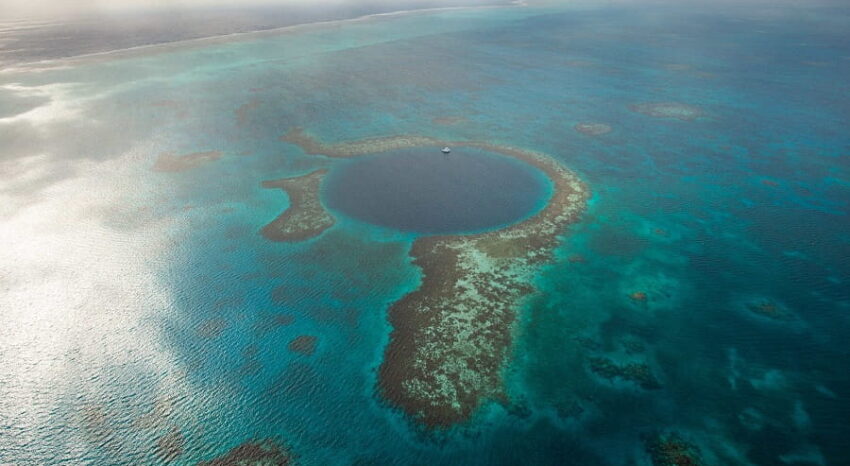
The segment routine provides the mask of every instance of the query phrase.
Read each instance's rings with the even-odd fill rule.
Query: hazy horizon
[[[406,10],[417,10],[433,8],[507,4],[509,0],[413,0],[397,1],[381,0],[367,1],[333,0],[314,2],[299,0],[259,0],[241,4],[216,0],[183,0],[171,3],[130,0],[101,9],[103,3],[92,0],[84,0],[57,8],[46,8],[38,15],[24,15],[22,9],[16,20],[7,14],[8,8],[0,13],[0,64],[15,64],[36,62],[188,40],[275,29],[302,24],[351,19],[369,15]],[[59,4],[54,1],[41,0],[40,4]],[[22,0],[12,0],[21,5]]]
[[[281,6],[298,6],[319,7],[331,10],[368,5],[392,5],[399,9],[424,3],[420,0],[372,0],[365,2],[354,0],[251,0],[243,2],[236,2],[232,0],[121,0],[117,1],[95,0],[5,0],[0,8],[0,21],[12,20],[49,18],[54,19],[105,14],[117,14],[139,12],[155,12],[193,9],[199,7],[229,9],[249,9],[258,7]],[[454,0],[428,0],[427,3],[436,4],[455,5],[459,3],[470,4],[497,3],[508,3],[495,0],[469,0],[461,2]]]

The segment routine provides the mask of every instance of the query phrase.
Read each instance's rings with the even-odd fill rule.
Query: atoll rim
[[[391,305],[388,317],[393,328],[379,371],[378,389],[382,397],[428,428],[443,428],[467,420],[485,400],[503,398],[502,367],[512,342],[512,329],[520,301],[534,290],[528,283],[538,265],[551,259],[553,251],[566,227],[577,220],[589,196],[587,188],[576,175],[547,154],[514,147],[474,141],[448,142],[421,136],[392,136],[326,145],[301,129],[294,129],[281,139],[298,145],[307,153],[339,158],[348,158],[420,147],[454,147],[495,153],[528,165],[545,174],[552,186],[552,193],[544,207],[525,220],[503,228],[483,233],[418,237],[409,254],[422,272],[422,283],[418,288]],[[290,214],[323,217],[326,213],[302,210]],[[311,186],[310,192],[314,193],[318,186]]]

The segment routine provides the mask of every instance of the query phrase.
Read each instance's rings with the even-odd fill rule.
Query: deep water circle
[[[543,207],[550,194],[549,182],[543,173],[526,163],[498,154],[471,148],[455,148],[450,155],[443,155],[438,148],[415,148],[395,151],[352,159],[334,168],[324,182],[323,197],[328,208],[364,222],[408,232],[431,234],[445,234],[483,231],[500,227],[522,220]]]

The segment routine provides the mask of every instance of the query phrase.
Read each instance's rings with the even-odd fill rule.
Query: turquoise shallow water
[[[0,71],[0,241],[0,464],[162,464],[156,445],[163,435],[178,431],[182,449],[172,462],[186,465],[214,457],[249,439],[275,438],[306,464],[652,464],[644,445],[656,432],[675,432],[698,448],[705,464],[842,464],[850,462],[846,448],[850,287],[848,90],[850,9],[840,3],[701,5],[661,2],[649,4],[559,5],[460,10],[381,18],[227,43],[185,46],[48,68]],[[389,335],[386,307],[419,284],[420,276],[407,254],[415,234],[388,230],[344,217],[316,240],[293,244],[268,242],[257,232],[289,205],[284,193],[260,186],[260,182],[340,166],[340,161],[305,154],[278,137],[297,125],[330,142],[397,134],[421,134],[452,140],[487,141],[545,151],[579,173],[594,193],[585,216],[566,233],[555,262],[541,269],[534,282],[539,291],[522,305],[505,377],[510,407],[487,403],[468,424],[437,435],[424,433],[375,396],[376,371]],[[150,170],[159,153],[222,152],[222,158],[187,171],[167,174]],[[678,101],[702,110],[695,119],[660,118],[634,111],[633,105]],[[657,382],[650,387],[592,370],[596,360],[645,368]],[[313,355],[291,352],[288,343],[303,334],[317,337]],[[608,124],[612,132],[590,137],[573,129],[583,121]]]

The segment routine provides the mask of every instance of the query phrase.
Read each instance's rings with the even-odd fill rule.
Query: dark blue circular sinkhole
[[[471,148],[455,148],[450,155],[442,154],[438,148],[417,148],[394,151],[352,159],[334,168],[323,183],[323,197],[328,208],[364,222],[408,232],[433,234],[469,233],[497,228],[522,220],[542,208],[550,195],[550,183],[543,173],[534,167],[506,156]]]

